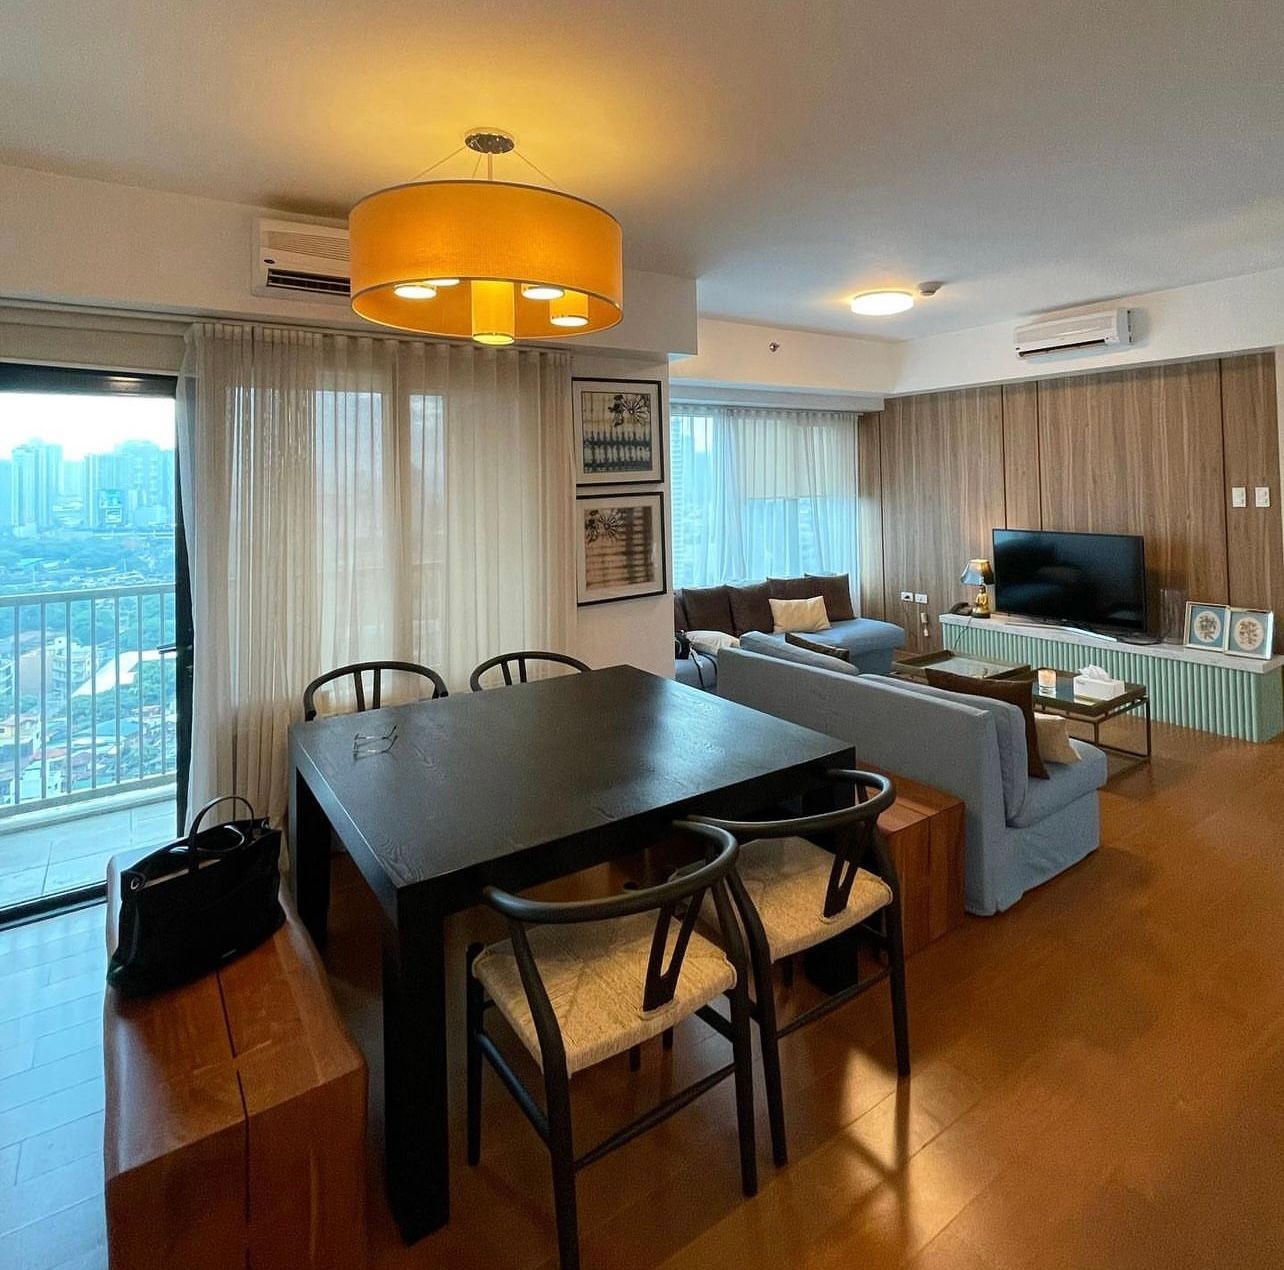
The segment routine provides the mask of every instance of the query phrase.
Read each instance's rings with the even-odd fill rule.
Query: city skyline
[[[64,461],[80,461],[92,454],[110,454],[118,445],[131,441],[146,441],[171,454],[175,448],[174,402],[171,398],[120,397],[86,394],[0,392],[0,460],[11,459],[14,450],[33,442],[62,447]]]

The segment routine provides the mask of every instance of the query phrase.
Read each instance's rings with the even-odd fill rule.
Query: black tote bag
[[[261,943],[280,927],[285,917],[279,901],[279,854],[282,835],[242,797],[216,798],[198,812],[186,836],[146,856],[121,874],[118,940],[107,971],[107,982],[126,995],[140,995],[193,980]],[[202,821],[215,806],[225,801],[242,803],[250,815],[202,830]]]

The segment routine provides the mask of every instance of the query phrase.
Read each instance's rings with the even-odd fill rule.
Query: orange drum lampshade
[[[574,336],[607,329],[622,318],[622,234],[616,219],[594,204],[547,188],[495,181],[441,180],[395,186],[369,195],[352,209],[349,220],[352,304],[355,313],[376,323],[405,330],[493,344]]]

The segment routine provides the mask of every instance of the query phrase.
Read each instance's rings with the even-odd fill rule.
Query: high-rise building
[[[33,440],[12,449],[11,455],[14,471],[14,487],[16,506],[11,522],[14,528],[26,530],[44,530],[54,526],[54,507],[60,496],[62,477],[62,449],[59,445]]]

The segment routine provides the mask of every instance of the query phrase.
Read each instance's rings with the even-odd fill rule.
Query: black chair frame
[[[380,708],[382,699],[382,677],[385,672],[399,672],[416,675],[429,681],[433,684],[432,700],[448,696],[447,684],[438,673],[430,668],[416,663],[400,661],[382,661],[378,660],[349,664],[324,673],[307,685],[303,695],[304,717],[306,722],[316,718],[315,695],[322,688],[330,683],[348,676],[353,677],[358,713]],[[368,705],[364,684],[364,675],[368,672],[373,674],[372,692]]]
[[[754,1134],[752,1061],[747,960],[729,889],[739,848],[729,831],[678,821],[673,828],[704,841],[705,861],[656,886],[587,901],[553,902],[526,899],[489,886],[482,891],[485,902],[505,917],[522,984],[531,1011],[543,1067],[545,1106],[541,1107],[484,1028],[485,1011],[493,1007],[472,969],[484,946],[474,943],[467,952],[467,1150],[470,1166],[479,1163],[481,1142],[481,1079],[483,1058],[492,1066],[550,1152],[561,1270],[577,1270],[579,1255],[575,1177],[579,1171],[655,1127],[731,1075],[735,1080],[742,1188],[746,1197],[757,1193],[757,1167]],[[729,992],[730,1020],[708,1005],[694,1012],[732,1042],[733,1060],[671,1096],[577,1156],[574,1151],[569,1081],[563,1037],[527,937],[527,927],[612,920],[651,911],[658,913],[644,985],[643,1010],[659,1008],[673,999],[687,948],[706,893],[712,897],[726,955],[736,972],[736,984]],[[668,966],[663,964],[672,922],[679,924]]]
[[[581,661],[569,655],[550,651],[525,650],[497,655],[483,662],[471,672],[469,683],[472,692],[484,691],[480,680],[485,673],[498,667],[503,673],[505,686],[512,686],[514,682],[511,669],[512,664],[516,663],[519,683],[528,683],[527,662],[538,661],[554,663],[570,667],[580,672],[587,672],[591,668]]]
[[[855,928],[877,948],[880,968],[836,992],[781,1025],[777,1022],[770,950],[762,922],[738,874],[731,873],[728,884],[745,932],[755,985],[750,1015],[758,1023],[774,1159],[778,1167],[788,1163],[778,1040],[822,1018],[879,983],[889,980],[898,1077],[909,1076],[910,1065],[900,890],[895,868],[877,825],[877,818],[896,800],[892,780],[880,774],[845,769],[828,772],[829,779],[855,788],[856,803],[836,810],[792,818],[753,822],[691,816],[693,822],[727,830],[741,843],[755,839],[799,836],[828,845],[835,855],[824,898],[824,915],[833,917],[847,905],[858,869],[863,867],[886,882],[892,893],[891,901]],[[782,963],[786,984],[791,982],[791,962],[786,958]],[[722,1031],[730,1026],[724,1017],[712,1026]]]

